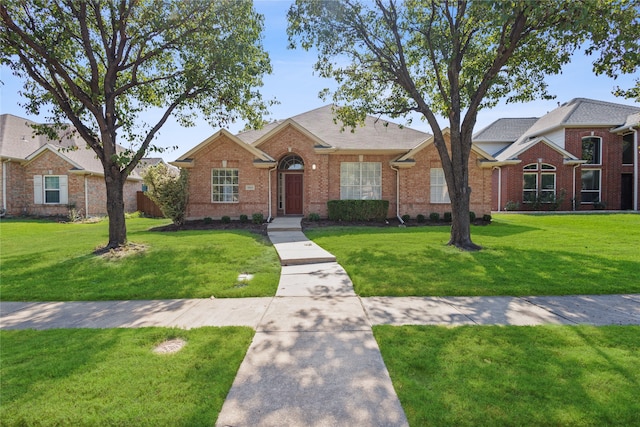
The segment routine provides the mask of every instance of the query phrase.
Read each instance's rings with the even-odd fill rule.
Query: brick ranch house
[[[2,114],[0,118],[0,197],[2,201],[2,213],[11,216],[27,215],[44,216],[66,216],[72,206],[83,216],[106,216],[106,190],[102,165],[92,150],[88,148],[82,139],[69,133],[58,141],[53,141],[42,135],[35,135],[32,126],[35,122],[8,114]],[[131,175],[124,187],[125,201],[125,211],[130,212],[136,211],[136,192],[142,189],[142,181],[137,172]]]
[[[638,136],[640,125],[640,107],[580,98],[575,98],[539,118],[510,118],[500,119],[475,134],[473,140],[475,144],[494,157],[492,210],[590,210],[595,208],[613,210],[638,210],[638,190],[640,186]]]
[[[191,219],[249,216],[260,212],[266,219],[286,215],[308,215],[313,213],[327,217],[327,201],[341,199],[380,199],[389,201],[389,217],[448,212],[451,208],[441,163],[434,145],[432,135],[367,116],[364,126],[356,128],[353,132],[334,122],[333,107],[329,105],[280,121],[268,124],[261,129],[244,132],[234,135],[224,129],[219,131],[170,164],[189,170],[189,201],[186,218]],[[471,210],[480,216],[491,212],[491,167],[489,163],[495,159],[475,146],[469,160],[471,195]]]

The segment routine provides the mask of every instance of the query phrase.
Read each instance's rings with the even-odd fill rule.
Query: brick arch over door
[[[295,154],[288,154],[279,161],[278,168],[279,179],[278,192],[278,208],[286,215],[303,215],[303,209],[304,170],[304,162],[302,158]]]

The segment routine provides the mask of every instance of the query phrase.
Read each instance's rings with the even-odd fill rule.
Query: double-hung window
[[[430,202],[435,204],[440,203],[450,203],[450,197],[448,191],[447,184],[445,179],[444,172],[442,168],[430,168]]]
[[[34,204],[68,204],[68,175],[34,175]]]
[[[590,203],[599,202],[601,199],[600,193],[601,183],[601,171],[598,169],[587,169],[582,171],[581,180],[582,184],[581,197],[581,203]]]
[[[212,203],[237,203],[239,200],[239,170],[231,168],[214,168],[212,171]]]
[[[343,200],[378,200],[382,199],[381,192],[382,171],[380,162],[342,162],[340,169],[340,198]]]

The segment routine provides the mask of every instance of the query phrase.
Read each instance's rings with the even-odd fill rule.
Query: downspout
[[[276,164],[273,168],[269,169],[268,170],[268,217],[266,223],[270,223],[272,219],[272,187],[271,172],[277,169],[278,166],[276,162]]]
[[[391,165],[390,164],[391,169],[395,171],[396,171],[396,216],[399,221],[401,225],[405,224],[400,215],[400,182],[399,169],[395,168]]]
[[[577,211],[577,201],[576,196],[577,198],[576,185],[576,172],[577,168],[581,166],[581,164],[575,164],[573,168],[573,192],[572,205],[573,211]]]
[[[88,187],[88,175],[84,175],[84,183],[85,203],[85,218],[89,218],[89,206]]]
[[[3,165],[2,174],[2,192],[3,196],[2,205],[3,213],[6,213],[7,207],[7,188],[6,184],[7,172],[6,173],[7,166],[10,161],[11,160],[5,160]]]
[[[499,212],[501,211],[501,207],[502,193],[501,195],[502,189],[502,179],[501,168],[502,167],[498,166],[493,168],[498,170],[498,196],[497,201],[498,207],[497,211]]]
[[[634,129],[629,128],[634,132],[634,185],[633,206],[635,211],[638,211],[638,186],[639,176],[638,174],[639,170],[638,163],[639,151],[638,130],[634,128]]]

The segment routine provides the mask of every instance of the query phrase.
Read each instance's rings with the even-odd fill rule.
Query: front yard
[[[7,426],[211,426],[215,421],[253,336],[252,329],[226,327],[185,330],[158,328],[130,329],[78,329],[39,331],[0,331],[1,386],[0,401],[0,424]],[[156,354],[153,350],[159,344],[178,337],[187,343],[181,350],[172,354]]]
[[[146,247],[143,251],[128,255],[121,259],[111,259],[94,255],[92,251],[108,241],[108,224],[106,220],[96,223],[62,223],[32,220],[4,220],[0,223],[2,276],[0,294],[3,301],[59,301],[190,298],[227,297],[253,297],[274,295],[278,284],[280,268],[276,252],[265,236],[242,230],[213,231],[201,230],[170,232],[148,231],[151,228],[166,224],[167,220],[132,218],[127,220],[128,240]],[[244,273],[254,275],[250,281],[239,281],[238,276]]]
[[[449,236],[449,226],[406,227],[335,227],[308,229],[306,235],[336,256],[338,261],[350,275],[357,293],[362,296],[434,296],[555,295],[640,293],[640,256],[637,248],[640,237],[640,214],[582,215],[519,215],[495,214],[492,225],[472,227],[472,240],[484,247],[483,251],[468,253],[446,246]]]

